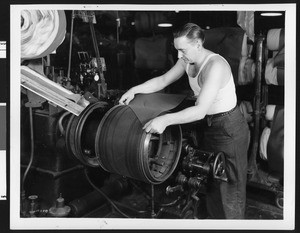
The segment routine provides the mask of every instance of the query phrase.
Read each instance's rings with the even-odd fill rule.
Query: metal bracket
[[[89,105],[89,101],[88,101],[82,96],[78,94],[74,94],[74,93],[64,88],[58,84],[48,79],[44,76],[40,74],[26,66],[21,66],[21,86],[44,98],[49,101],[76,115],[77,116]]]

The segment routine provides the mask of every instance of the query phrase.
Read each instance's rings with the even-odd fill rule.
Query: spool
[[[169,177],[175,169],[180,156],[182,143],[182,134],[181,127],[177,125],[167,127],[163,133],[159,135],[153,134],[147,134],[142,128],[143,126],[131,108],[126,105],[117,105],[109,110],[102,119],[97,131],[95,142],[95,150],[101,166],[104,170],[148,183],[157,184],[161,183]]]
[[[34,59],[44,57],[52,52],[61,44],[64,39],[66,31],[66,19],[65,14],[63,10],[23,10],[21,13],[21,59]]]
[[[80,162],[85,165],[92,167],[98,167],[99,165],[97,158],[95,154],[95,147],[94,149],[95,141],[96,131],[100,122],[106,111],[106,109],[101,101],[91,104],[78,116],[72,115],[69,120],[66,129],[66,146],[68,153],[74,157]]]

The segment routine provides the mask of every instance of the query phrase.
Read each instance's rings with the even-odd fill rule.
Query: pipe
[[[100,57],[100,54],[97,41],[96,35],[94,27],[92,20],[92,18],[89,18],[89,24],[92,38],[94,50],[95,50],[96,59],[98,71],[100,76],[100,83],[98,83],[98,96],[99,100],[101,97],[101,93],[100,88],[102,87],[104,97],[106,97],[106,89],[105,85],[106,85],[104,76],[103,69]],[[100,84],[102,85],[99,85]]]
[[[119,43],[119,34],[120,22],[119,13],[117,10],[117,16],[116,20],[117,24],[116,31],[116,39],[118,45]]]
[[[256,65],[255,86],[254,108],[254,125],[251,151],[248,163],[248,173],[250,176],[250,180],[255,177],[257,173],[258,167],[257,169],[256,158],[258,149],[259,137],[260,120],[261,110],[260,111],[261,105],[261,88],[262,72],[263,50],[263,46],[264,36],[260,35],[257,40],[256,55]]]
[[[70,78],[71,62],[72,47],[73,35],[74,20],[75,16],[74,14],[74,10],[72,10],[71,28],[70,33],[70,40],[69,53],[68,66],[68,70],[67,77],[69,81]]]
[[[73,172],[77,170],[81,170],[85,168],[84,167],[83,165],[78,165],[74,167],[71,167],[71,168],[61,171],[52,171],[50,170],[37,167],[31,166],[31,169],[33,169],[37,171],[38,172],[39,172],[51,175],[55,179],[56,179],[62,176],[63,175]],[[22,165],[20,166],[25,166],[23,165]]]
[[[155,206],[154,201],[155,195],[154,190],[154,186],[155,185],[151,184],[151,217],[154,218],[155,218],[156,214],[155,213],[155,208],[154,210]]]
[[[120,179],[116,179],[110,182],[109,186],[105,186],[100,189],[92,182],[88,175],[87,170],[86,168],[85,171],[85,175],[90,185],[100,194],[101,198],[103,198],[110,203],[113,208],[124,217],[126,218],[130,218],[128,215],[121,211],[111,199],[109,196],[109,195],[115,197],[116,197],[124,193],[128,188],[128,183],[123,181]],[[83,208],[85,207],[93,208],[91,207],[95,208],[95,204],[94,202],[90,202],[90,205],[84,204],[83,203]],[[72,213],[72,208],[71,211]],[[80,211],[83,212],[85,211]]]
[[[80,217],[87,213],[91,212],[94,209],[102,205],[106,202],[106,200],[103,196],[99,194],[100,193],[96,190],[80,198],[74,200],[69,203],[69,205],[71,208],[70,216],[75,217]],[[106,186],[102,188],[102,190],[105,194],[110,196],[113,194],[113,190]]]
[[[30,128],[30,142],[31,146],[30,159],[26,169],[23,175],[23,177],[21,185],[21,200],[20,211],[23,216],[25,216],[26,215],[25,208],[26,195],[24,185],[25,187],[25,181],[28,173],[32,165],[34,156],[34,137],[33,122],[33,118],[32,107],[29,107]]]
[[[77,170],[80,170],[84,168],[84,166],[80,165],[73,167],[59,172],[55,172],[48,170],[40,168],[36,168],[36,171],[46,173],[52,175],[54,179],[56,179],[62,176],[63,175],[73,172]]]
[[[61,135],[65,135],[65,130],[63,126],[63,122],[62,124],[64,118],[71,113],[67,111],[66,112],[62,114],[58,121],[58,127],[61,134]]]
[[[22,191],[26,192],[25,191],[24,186],[27,175],[31,167],[33,162],[34,152],[34,137],[33,122],[33,118],[32,107],[29,107],[29,111],[30,125],[30,139],[31,149],[30,156],[30,160],[24,173],[22,181]]]

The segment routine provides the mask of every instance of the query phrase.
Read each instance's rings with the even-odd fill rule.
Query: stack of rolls
[[[270,125],[270,124],[274,117],[274,114],[276,105],[267,105],[266,108],[265,116],[264,116],[266,121],[268,122],[267,126],[263,129],[260,139],[259,155],[263,160],[267,161],[268,158],[267,153],[267,146],[271,130]]]
[[[267,34],[267,39],[266,43],[267,49],[271,52],[268,54],[271,54],[267,60],[266,62],[265,73],[265,80],[268,85],[278,85],[283,86],[284,84],[284,53],[285,55],[284,48],[284,29],[282,28],[279,28],[275,29],[270,29]]]
[[[66,19],[64,11],[60,10],[21,10],[21,57],[23,60],[40,58],[45,56],[49,54],[55,50],[63,41],[65,36],[66,30]]]

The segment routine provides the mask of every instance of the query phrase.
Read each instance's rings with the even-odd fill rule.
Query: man
[[[196,98],[195,106],[188,107],[178,112],[166,114],[155,118],[146,123],[143,128],[148,133],[156,133],[161,134],[167,126],[171,125],[188,123],[204,119],[208,122],[204,134],[204,141],[205,149],[209,151],[224,152],[226,160],[226,173],[228,178],[228,182],[214,182],[208,186],[207,199],[207,206],[209,218],[217,218],[240,219],[244,218],[246,197],[247,161],[247,152],[249,141],[249,129],[246,121],[237,107],[237,100],[234,82],[230,67],[227,61],[222,57],[203,47],[205,38],[203,30],[197,25],[192,23],[188,23],[178,30],[174,32],[174,45],[178,52],[178,61],[169,71],[162,75],[149,80],[128,90],[120,99],[119,104],[128,104],[134,98],[135,94],[142,93],[151,93],[159,91],[163,89],[183,76],[186,71],[190,85]]]

